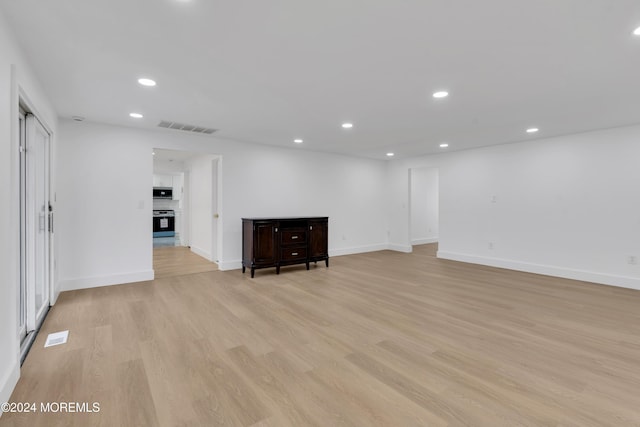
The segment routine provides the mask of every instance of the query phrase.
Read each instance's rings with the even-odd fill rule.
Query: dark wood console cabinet
[[[281,266],[305,263],[308,271],[310,262],[325,261],[327,267],[329,266],[328,245],[328,217],[294,217],[290,218],[242,218],[243,249],[242,270],[243,274],[247,268],[251,268],[251,277],[254,277],[255,269],[273,267],[277,268],[275,273],[279,274]]]

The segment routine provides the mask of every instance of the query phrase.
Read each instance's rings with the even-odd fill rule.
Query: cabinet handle
[[[297,239],[300,237],[298,236],[292,236],[291,239],[294,240],[292,239]]]
[[[291,255],[294,256],[298,255],[298,252],[292,252]]]
[[[310,226],[309,229],[312,230],[313,228],[313,226]]]
[[[278,228],[276,226],[275,230],[276,234],[278,232]]]

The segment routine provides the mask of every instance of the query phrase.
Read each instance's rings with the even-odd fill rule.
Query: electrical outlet
[[[346,235],[342,235],[342,240],[347,240],[347,239]]]
[[[488,244],[488,248],[489,250],[493,250],[494,248],[494,244],[493,242],[489,242]]]
[[[627,259],[627,263],[631,265],[636,265],[638,264],[638,260],[636,256],[629,255]]]

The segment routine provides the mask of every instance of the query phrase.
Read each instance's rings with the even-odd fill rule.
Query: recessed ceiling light
[[[640,36],[640,27],[636,28],[633,32],[634,35]]]
[[[537,128],[530,128],[525,131],[528,133],[535,133],[539,131],[539,129]]]
[[[152,152],[152,155],[154,156],[157,154],[154,152]]]
[[[146,86],[151,87],[156,86],[156,82],[154,80],[147,78],[140,78],[139,80],[138,78],[138,83],[144,86]]]
[[[445,148],[449,147],[449,144],[447,143],[442,143],[438,146],[441,148]]]
[[[300,144],[304,142],[303,141],[302,139],[294,139],[294,143]]]
[[[448,96],[450,94],[446,91],[440,91],[433,93],[433,97],[436,98],[444,98]]]
[[[353,124],[351,123],[343,123],[342,126],[342,128],[349,129],[353,127]]]
[[[393,157],[394,155],[394,153],[393,152],[389,152],[385,154],[389,157]]]
[[[143,115],[139,113],[130,113],[129,115],[130,117],[140,119],[138,118],[143,118]]]

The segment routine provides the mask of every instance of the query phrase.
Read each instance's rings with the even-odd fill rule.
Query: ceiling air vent
[[[217,131],[216,129],[199,126],[168,121],[161,120],[158,127],[171,129],[202,134],[206,134],[210,135]]]

